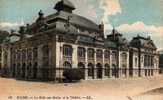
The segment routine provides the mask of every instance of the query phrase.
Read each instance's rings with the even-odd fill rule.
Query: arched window
[[[89,48],[88,51],[88,58],[90,59],[94,59],[94,49]]]
[[[49,49],[48,45],[44,45],[46,46],[43,46],[42,50],[43,48],[43,57],[48,57],[49,55]]]
[[[103,51],[101,50],[97,50],[96,54],[96,58],[103,58]]]
[[[26,50],[22,50],[22,61],[25,62],[26,58]]]
[[[127,73],[127,54],[126,53],[122,53],[121,56],[121,64],[122,70],[122,74],[126,75]]]
[[[63,48],[63,56],[70,57],[72,57],[72,53],[73,51],[72,46],[68,45],[64,45]]]
[[[85,48],[79,47],[78,48],[78,58],[85,58]]]
[[[135,67],[138,67],[138,59],[139,58],[135,57]]]
[[[112,64],[117,65],[117,53],[118,52],[114,51],[112,53]]]
[[[107,50],[105,50],[104,55],[105,59],[110,59],[110,52]]]
[[[63,65],[65,69],[66,68],[72,68],[71,63],[70,63],[66,61]]]
[[[21,55],[21,51],[19,49],[17,52],[17,60],[20,61]]]
[[[32,60],[32,54],[31,49],[28,49],[27,52],[28,60]]]
[[[37,59],[38,55],[38,50],[39,49],[35,48],[33,50],[33,58],[34,60]]]
[[[127,54],[126,53],[122,53],[121,56],[121,61],[122,67],[127,67]]]

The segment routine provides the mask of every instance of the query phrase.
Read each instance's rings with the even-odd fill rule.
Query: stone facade
[[[84,70],[84,75],[83,79],[87,80],[92,79],[102,79],[117,78],[124,77],[122,78],[133,77],[137,77],[150,76],[157,75],[159,70],[158,63],[159,65],[159,56],[156,51],[157,50],[153,42],[150,38],[145,38],[138,36],[134,38],[130,43],[117,30],[113,29],[111,34],[104,38],[104,25],[102,24],[98,25],[91,21],[83,17],[73,14],[73,11],[75,8],[72,3],[67,0],[62,0],[56,4],[55,8],[57,11],[57,13],[45,17],[42,11],[39,12],[39,16],[35,23],[26,26],[23,32],[32,36],[28,37],[20,38],[20,40],[10,43],[12,42],[3,43],[1,52],[2,68],[5,74],[11,77],[23,79],[34,79],[57,80],[64,79],[63,74],[64,70],[68,68],[79,68]],[[138,41],[144,41],[142,43]]]

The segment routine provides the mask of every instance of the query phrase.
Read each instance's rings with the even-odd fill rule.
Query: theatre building
[[[74,14],[73,12],[76,8],[70,1],[66,0],[62,0],[57,3],[54,8],[57,12],[48,16],[44,16],[43,11],[39,11],[37,20],[33,24],[20,27],[19,33],[16,34],[20,35],[20,39],[16,41],[12,42],[6,42],[0,45],[2,46],[1,55],[1,61],[2,65],[1,67],[6,75],[14,78],[29,79],[46,79],[51,80],[64,79],[63,75],[63,71],[68,68],[79,68],[84,70],[84,75],[83,79],[87,80],[94,79],[124,78],[129,77],[141,77],[157,75],[159,71],[159,56],[156,51],[157,49],[150,37],[146,38],[139,36],[135,36],[131,42],[124,38],[122,33],[120,33],[114,28],[111,33],[105,33],[110,35],[105,36],[103,23],[99,24],[99,25],[90,20],[79,15]]]

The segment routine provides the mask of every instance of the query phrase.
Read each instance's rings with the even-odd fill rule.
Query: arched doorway
[[[88,66],[88,77],[92,77],[93,80],[94,78],[94,65],[91,63],[89,63]]]
[[[12,69],[12,76],[15,77],[16,75],[14,74],[16,74],[15,70],[16,72],[16,64],[13,64]]]
[[[79,64],[78,62],[78,68],[81,69],[82,73],[82,79],[85,79],[85,65],[84,64],[80,62]]]
[[[37,79],[37,70],[38,72],[37,66],[37,62],[36,62],[33,67],[33,79]]]
[[[112,76],[116,78],[120,77],[119,76],[119,72],[118,68],[115,64],[111,65],[113,66],[112,71]]]
[[[22,78],[25,78],[25,71],[26,65],[27,64],[23,63],[22,70],[22,76],[21,74]]]
[[[120,58],[122,71],[122,76],[125,77],[127,76],[127,52],[126,54],[125,52],[121,54],[121,60]]]
[[[43,61],[43,65],[41,69],[42,75],[42,80],[45,81],[49,80],[49,73],[50,75],[49,70],[50,70],[49,67],[49,46],[47,44],[42,47]]]
[[[111,77],[110,76],[110,68],[109,64],[105,64],[105,76]]]
[[[31,72],[32,68],[31,70],[32,64],[30,62],[27,67],[27,78],[31,78]]]
[[[98,79],[102,79],[103,74],[102,69],[103,71],[102,66],[99,62],[96,66],[97,67],[96,72],[97,70],[97,77]]]

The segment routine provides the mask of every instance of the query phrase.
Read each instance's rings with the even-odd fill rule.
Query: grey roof
[[[134,37],[130,43],[131,46],[136,47],[143,47],[148,48],[157,49],[154,43],[150,38],[146,38],[139,36],[135,37]]]
[[[105,47],[108,48],[117,48],[117,44],[114,42],[107,40],[105,40],[104,43]]]
[[[129,45],[129,43],[127,39],[123,37],[124,36],[117,31],[118,30],[113,29],[111,34],[109,35],[107,35],[107,40],[113,41],[115,43],[119,45]]]
[[[69,16],[70,18],[70,23],[76,26],[85,28],[89,30],[89,29],[92,30],[99,31],[99,26],[97,24],[90,20],[81,16],[74,14],[62,11],[61,11],[59,12],[58,12],[54,14],[47,16],[46,19],[48,21],[57,19],[61,19],[67,21]]]

